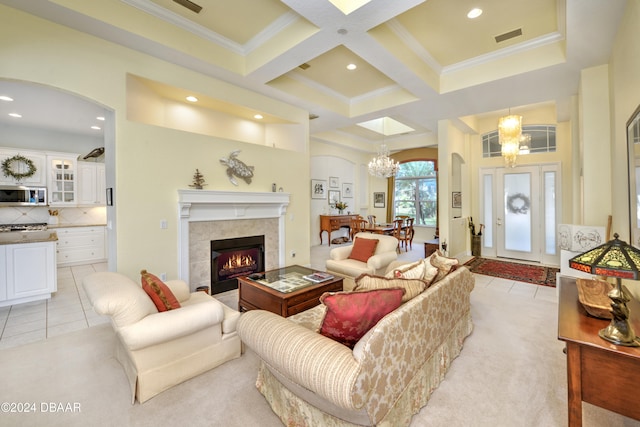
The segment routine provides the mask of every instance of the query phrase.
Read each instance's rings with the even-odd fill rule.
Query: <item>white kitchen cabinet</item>
[[[52,293],[57,291],[57,282],[55,241],[47,242],[23,243],[4,245],[0,248],[0,266],[5,267],[0,269],[0,307],[50,298]]]
[[[47,185],[46,178],[47,177],[46,170],[47,166],[46,155],[42,152],[27,150],[20,150],[13,148],[0,148],[0,164],[9,158],[19,155],[31,160],[36,170],[34,174],[30,177],[22,179],[18,181],[11,177],[7,177],[0,170],[0,185],[16,185],[18,184],[28,186],[43,186]],[[28,170],[26,164],[12,162],[12,169],[18,173],[23,173]]]
[[[61,154],[47,154],[47,162],[49,170],[48,177],[49,205],[62,207],[67,206],[77,206],[77,154]]]
[[[106,231],[104,226],[89,226],[81,227],[55,228],[58,237],[57,246],[57,262],[59,266],[63,266],[84,264],[92,262],[102,262],[106,261],[106,242],[105,235]]]
[[[78,161],[77,165],[78,169],[78,188],[77,193],[79,206],[106,206],[106,192],[105,169],[104,163],[84,162]]]

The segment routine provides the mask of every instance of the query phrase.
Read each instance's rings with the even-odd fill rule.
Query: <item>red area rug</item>
[[[464,264],[474,273],[497,277],[528,283],[545,286],[556,287],[556,274],[560,270],[556,268],[534,265],[524,264],[476,257]]]

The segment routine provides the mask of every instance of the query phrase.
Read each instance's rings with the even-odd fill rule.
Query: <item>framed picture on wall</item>
[[[322,199],[326,198],[327,192],[326,186],[327,186],[326,180],[321,180],[311,179],[311,195],[312,199]]]
[[[383,192],[374,192],[373,194],[374,204],[374,208],[384,208],[385,206],[385,193]]]
[[[336,205],[334,204],[341,201],[340,195],[340,191],[333,190],[329,190],[328,193],[329,194],[328,201],[329,205]]]
[[[462,207],[461,192],[452,192],[452,208],[460,208]]]
[[[339,178],[337,177],[329,177],[329,187],[332,188],[339,188]]]
[[[342,197],[345,198],[353,198],[353,184],[349,183],[343,183],[342,186]]]

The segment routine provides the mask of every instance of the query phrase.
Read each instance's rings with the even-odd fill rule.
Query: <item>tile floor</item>
[[[99,263],[70,267],[58,267],[58,290],[50,299],[0,308],[0,349],[10,348],[85,328],[109,321],[108,317],[97,315],[92,308],[81,285],[83,276],[98,271],[106,271],[107,263]]]
[[[0,308],[0,350],[21,345],[104,323],[109,321],[108,317],[98,315],[94,312],[81,285],[83,276],[98,271],[106,271],[107,267],[106,262],[72,267],[62,267],[58,269],[58,290],[51,299],[35,302]],[[489,287],[501,290],[515,297],[536,298],[557,303],[557,293],[555,288],[541,286],[476,274],[476,288]],[[324,260],[328,259],[330,248],[325,245],[311,247],[311,268],[324,269]],[[424,257],[423,246],[420,242],[409,251],[401,252],[398,259],[406,261],[414,261]]]

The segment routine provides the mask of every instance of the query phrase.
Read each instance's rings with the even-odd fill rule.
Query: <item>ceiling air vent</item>
[[[496,36],[495,37],[496,43],[500,43],[505,41],[522,35],[522,30],[520,27],[519,29],[513,30],[503,34]]]
[[[176,3],[196,13],[200,13],[201,9],[202,11],[202,6],[199,5],[189,0],[172,0]]]
[[[300,65],[299,64],[299,68],[303,69],[301,70],[305,70],[311,67],[310,66],[308,63],[304,63]]]

